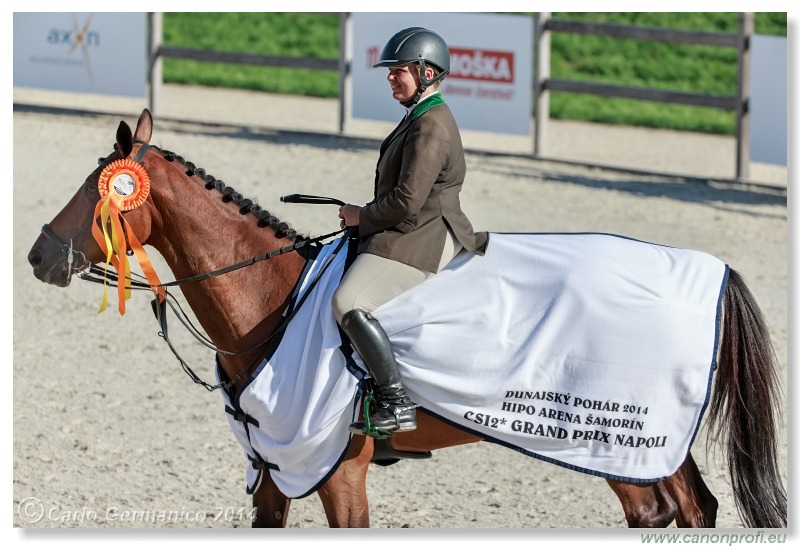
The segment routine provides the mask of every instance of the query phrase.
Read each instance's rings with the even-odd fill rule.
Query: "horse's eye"
[[[97,185],[97,181],[90,178],[84,182],[84,191],[86,196],[91,199],[99,199],[99,193]]]

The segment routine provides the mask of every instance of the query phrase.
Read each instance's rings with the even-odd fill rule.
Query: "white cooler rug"
[[[723,262],[703,252],[672,248],[605,234],[492,234],[484,257],[462,251],[441,273],[372,312],[390,336],[408,394],[424,411],[491,441],[567,468],[612,479],[639,482],[660,480],[674,473],[688,453],[708,401],[717,348],[721,300],[729,270]],[[360,382],[365,370],[357,355],[349,362],[340,350],[340,333],[331,313],[330,298],[343,272],[346,249],[339,253],[289,326],[279,346],[237,395],[224,395],[226,405],[255,419],[259,426],[229,416],[232,431],[251,460],[247,473],[248,492],[254,491],[266,470],[283,493],[295,499],[313,493],[332,473],[349,445],[348,425],[357,418],[361,401]],[[301,296],[336,243],[325,246],[300,287]]]

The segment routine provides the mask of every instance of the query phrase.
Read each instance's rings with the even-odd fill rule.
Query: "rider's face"
[[[420,85],[419,66],[415,63],[394,67],[389,67],[389,72],[387,79],[391,88],[393,98],[400,102],[406,102],[412,99],[415,95]]]

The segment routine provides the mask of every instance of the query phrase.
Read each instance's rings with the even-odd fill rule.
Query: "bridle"
[[[66,256],[66,261],[68,268],[67,282],[70,283],[73,273],[81,273],[92,266],[92,265],[81,251],[75,251],[73,244],[74,240],[86,230],[94,220],[90,219],[77,231],[74,237],[70,238],[67,242],[56,235],[49,226],[48,224],[44,224],[41,229],[41,233],[60,247]],[[78,265],[79,255],[82,260]]]
[[[82,252],[78,252],[82,258],[82,262],[79,267],[76,262],[76,254],[73,247],[74,240],[98,220],[90,218],[84,225],[79,228],[74,237],[70,238],[68,242],[58,237],[48,224],[44,224],[41,229],[41,233],[59,246],[66,255],[66,261],[68,268],[67,282],[70,283],[73,273],[83,273],[88,267],[89,269],[93,266]],[[139,141],[142,145],[136,157],[136,162],[140,162],[144,155],[150,148],[150,144]],[[101,157],[97,164],[102,164],[105,159]]]

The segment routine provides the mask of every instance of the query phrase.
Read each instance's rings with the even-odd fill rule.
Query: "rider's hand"
[[[340,207],[339,212],[339,218],[342,220],[340,224],[341,228],[348,227],[357,227],[359,224],[359,218],[361,207],[349,204]]]

